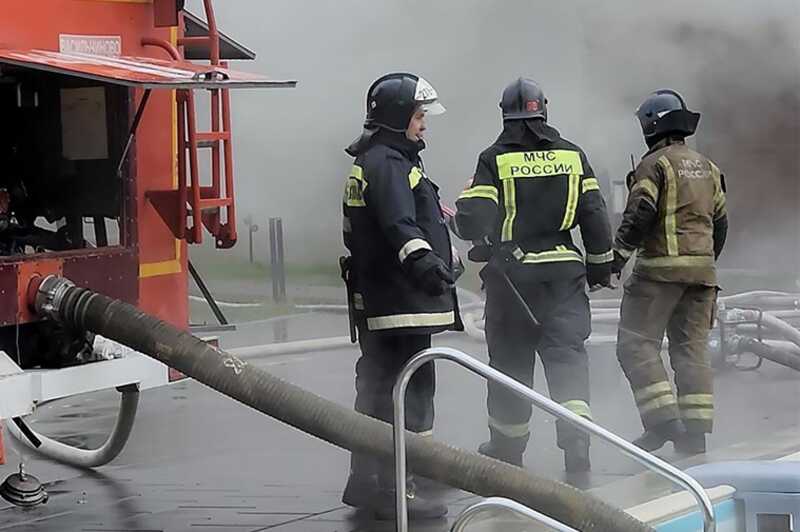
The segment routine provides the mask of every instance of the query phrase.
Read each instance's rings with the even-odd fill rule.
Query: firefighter
[[[707,348],[707,337],[713,321],[717,290],[715,261],[722,251],[727,231],[724,177],[712,160],[686,146],[685,138],[695,133],[700,114],[689,111],[681,96],[673,90],[659,90],[648,97],[636,112],[649,150],[630,177],[631,189],[623,219],[615,238],[613,271],[618,275],[635,250],[637,255],[632,275],[625,283],[618,335],[617,356],[632,388],[645,431],[634,443],[648,451],[655,451],[671,440],[679,453],[705,453],[705,435],[711,432],[713,412],[712,376]],[[677,398],[673,393],[660,353],[665,330],[669,341],[669,358],[675,374]]]
[[[590,420],[588,359],[584,344],[590,333],[590,309],[585,287],[609,286],[612,259],[611,238],[605,203],[592,169],[583,151],[547,123],[547,102],[540,87],[532,80],[519,78],[504,89],[501,102],[503,130],[497,140],[479,156],[475,175],[469,187],[458,197],[453,229],[463,239],[488,242],[471,250],[470,259],[489,262],[480,273],[486,289],[486,334],[491,366],[531,387],[533,382],[535,351],[540,353],[552,399],[579,415]],[[531,403],[491,381],[488,386],[489,441],[481,445],[478,452],[521,467],[529,435]],[[556,423],[558,445],[564,452],[567,472],[589,471],[589,437],[560,420]],[[586,251],[586,257],[573,242],[570,231],[579,225]]]
[[[356,159],[345,186],[343,231],[345,244],[351,255],[344,260],[344,276],[347,282],[351,315],[358,330],[361,356],[356,365],[356,410],[387,422],[393,419],[392,390],[401,368],[416,353],[431,346],[431,334],[460,327],[452,268],[451,240],[439,203],[438,187],[426,174],[419,154],[425,147],[426,116],[444,112],[434,88],[422,78],[408,73],[391,73],[376,80],[367,92],[367,114],[362,135],[345,150]],[[343,503],[373,511],[378,519],[394,519],[394,478],[392,464],[376,464],[370,457],[353,454],[350,476],[343,495]],[[431,362],[416,371],[408,387],[407,428],[422,435],[431,435],[434,414],[433,403],[435,384],[434,366]],[[414,484],[410,482],[408,507],[410,518],[435,518],[446,514],[446,507],[414,495]]]

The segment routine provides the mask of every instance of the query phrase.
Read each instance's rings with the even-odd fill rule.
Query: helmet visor
[[[416,83],[414,99],[419,104],[419,109],[424,111],[428,115],[436,115],[443,114],[445,110],[444,106],[438,102],[438,93],[426,80],[420,77]]]
[[[426,115],[440,115],[446,112],[446,108],[442,104],[435,100],[430,102],[424,102],[420,104],[419,109],[425,112]]]

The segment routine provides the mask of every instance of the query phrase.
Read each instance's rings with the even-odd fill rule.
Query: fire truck
[[[234,164],[231,118],[231,89],[294,88],[295,81],[279,81],[229,68],[229,61],[255,59],[255,54],[218,30],[211,0],[203,0],[204,17],[188,13],[180,0],[56,0],[29,2],[6,1],[0,23],[0,114],[5,122],[0,137],[0,416],[30,434],[21,417],[32,412],[38,404],[70,395],[112,388],[122,390],[123,412],[131,425],[137,391],[166,384],[182,376],[159,362],[81,330],[39,318],[31,307],[35,281],[53,274],[132,305],[181,329],[188,327],[188,246],[212,238],[217,248],[231,248],[237,240]],[[119,450],[126,436],[124,430],[111,438]]]

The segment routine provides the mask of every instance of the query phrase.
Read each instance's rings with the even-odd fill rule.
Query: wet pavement
[[[46,483],[51,496],[48,504],[28,511],[0,503],[0,530],[62,532],[220,532],[224,531],[355,532],[394,530],[393,523],[374,523],[339,502],[348,464],[348,453],[251,410],[194,381],[143,392],[134,432],[124,452],[111,464],[89,473],[29,456],[27,469]],[[717,416],[710,458],[772,458],[795,451],[800,447],[800,379],[797,373],[766,361],[760,371],[716,373]],[[564,478],[561,452],[555,447],[553,419],[536,411],[525,465],[538,475],[568,481],[625,508],[671,489],[667,484],[642,473],[642,468],[604,443],[595,441],[592,446],[593,474],[579,478]],[[436,438],[472,450],[487,437],[485,413],[485,383],[449,363],[438,363]],[[350,348],[252,360],[258,366],[334,401],[351,406],[354,396],[352,376],[357,351]],[[92,447],[100,443],[113,425],[117,408],[117,392],[104,392],[45,404],[35,415],[34,429],[71,443]],[[635,438],[641,429],[630,391],[610,345],[590,349],[594,420],[626,438]],[[342,315],[310,314],[285,320],[279,319],[238,326],[237,332],[220,334],[223,347],[268,343],[279,337],[295,339],[341,336],[347,330]],[[485,360],[486,347],[461,335],[440,336],[438,344],[456,347]],[[478,498],[455,490],[444,496],[453,517]],[[447,531],[448,520],[413,525],[415,532]],[[19,462],[7,436],[7,465],[0,468],[4,475],[13,472]],[[547,390],[541,371],[537,371],[536,390]],[[677,459],[669,445],[659,455],[671,461]],[[482,528],[478,525],[470,530],[517,530],[512,526]],[[696,458],[680,464],[690,465],[704,458]]]

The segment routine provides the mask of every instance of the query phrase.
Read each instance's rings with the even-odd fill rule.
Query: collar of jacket
[[[423,150],[426,146],[423,140],[416,141],[412,141],[406,137],[405,133],[401,133],[380,129],[373,138],[373,142],[377,144],[382,144],[392,148],[400,152],[412,162],[416,162],[419,156],[419,152]]]
[[[419,156],[419,152],[423,150],[426,146],[423,140],[415,142],[408,139],[404,133],[399,133],[390,131],[380,128],[364,128],[362,134],[349,145],[345,150],[351,156],[356,157],[366,151],[373,145],[379,143],[390,147],[399,151],[411,161],[416,162]]]
[[[560,138],[560,133],[554,128],[541,119],[530,119],[526,120],[508,120],[504,121],[504,128],[497,142],[504,144],[515,144],[523,146],[528,146],[543,141],[552,143]]]
[[[671,145],[676,144],[685,144],[685,139],[681,137],[668,135],[668,136],[661,139],[654,144],[648,151],[645,155],[648,155],[664,148]]]

